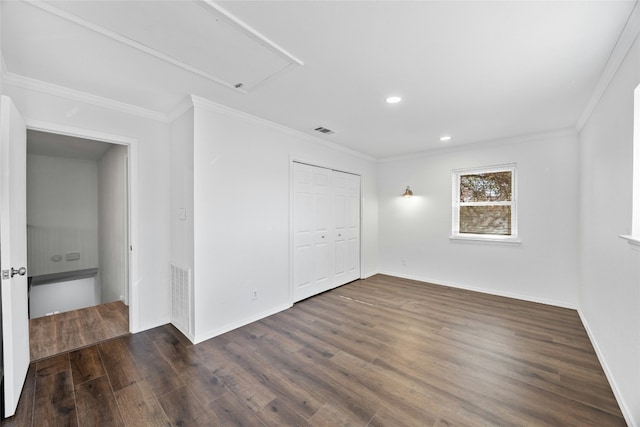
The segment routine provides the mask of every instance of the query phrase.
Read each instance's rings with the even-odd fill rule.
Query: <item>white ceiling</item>
[[[54,157],[61,157],[88,160],[99,160],[103,155],[112,145],[112,144],[63,135],[55,134],[32,130],[27,130],[27,153],[31,154]]]
[[[636,1],[611,1],[221,1],[198,0],[193,2],[42,2],[2,1],[2,53],[9,73],[40,80],[167,114],[191,93],[380,159],[441,148],[440,135],[451,134],[455,145],[574,127],[588,102]],[[233,89],[234,74],[253,77],[251,87]],[[233,30],[223,37],[209,27],[220,20]],[[404,101],[393,106],[383,102],[388,95],[401,95]],[[336,132],[325,136],[312,130],[322,125]],[[248,37],[253,44],[249,50],[242,47]]]

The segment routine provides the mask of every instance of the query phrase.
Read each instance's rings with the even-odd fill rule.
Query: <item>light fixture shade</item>
[[[413,193],[409,186],[407,186],[403,195],[403,197],[412,197],[413,195]]]

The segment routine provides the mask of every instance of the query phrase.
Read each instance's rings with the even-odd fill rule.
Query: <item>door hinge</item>
[[[9,270],[2,270],[2,280],[6,280],[11,278],[11,275]]]

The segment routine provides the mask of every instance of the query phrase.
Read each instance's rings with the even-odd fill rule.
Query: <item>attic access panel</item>
[[[303,65],[300,61],[211,1],[207,0],[180,1],[65,1],[34,2],[34,5],[147,53],[167,61],[218,83],[247,93],[263,82],[276,76],[292,66]]]

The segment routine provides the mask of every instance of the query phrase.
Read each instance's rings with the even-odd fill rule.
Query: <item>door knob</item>
[[[13,268],[11,270],[11,277],[15,276],[17,274],[23,276],[26,274],[26,268],[24,267],[22,267],[18,269],[17,270]]]

